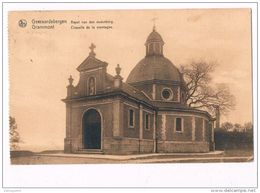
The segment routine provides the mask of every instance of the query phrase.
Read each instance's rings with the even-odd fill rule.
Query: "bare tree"
[[[17,126],[15,118],[10,116],[9,119],[9,125],[10,127],[9,132],[10,142],[10,146],[11,150],[15,150],[19,149],[19,142],[21,142],[21,139],[19,134],[17,130]]]
[[[235,107],[235,97],[231,93],[228,86],[225,84],[220,84],[212,85],[212,74],[214,71],[217,63],[209,63],[202,61],[198,62],[192,62],[188,65],[182,65],[180,69],[187,86],[186,101],[188,106],[190,107],[207,110],[211,114],[214,116],[216,115],[216,108],[218,108],[222,113],[226,113],[231,110]]]

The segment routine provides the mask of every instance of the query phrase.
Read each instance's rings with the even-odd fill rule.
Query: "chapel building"
[[[91,44],[89,56],[79,65],[77,69],[80,75],[78,84],[74,86],[72,77],[69,78],[69,84],[67,87],[67,97],[63,100],[66,105],[66,137],[64,140],[64,151],[67,153],[89,153],[98,152],[106,154],[123,154],[184,152],[208,152],[214,150],[214,137],[213,120],[208,112],[188,107],[186,101],[187,88],[182,75],[176,66],[168,59],[164,55],[164,42],[161,36],[154,28],[148,37],[145,43],[146,54],[131,71],[125,83],[120,75],[121,67],[117,65],[115,76],[108,74],[107,69],[108,63],[97,58],[94,50],[95,46]]]

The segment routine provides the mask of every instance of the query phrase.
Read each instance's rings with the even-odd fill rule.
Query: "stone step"
[[[104,154],[102,150],[98,149],[81,149],[79,150],[75,153],[84,154]]]

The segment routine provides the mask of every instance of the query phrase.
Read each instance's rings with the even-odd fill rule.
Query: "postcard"
[[[43,168],[47,166],[58,168],[62,165],[66,167],[87,167],[88,175],[97,167],[109,168],[106,174],[113,174],[111,167],[145,167],[181,167],[212,164],[225,167],[232,163],[247,164],[254,164],[256,160],[254,141],[253,102],[253,71],[252,18],[252,8],[210,8],[189,9],[185,8],[147,9],[47,10],[8,10],[8,40],[9,104],[9,135],[10,167],[32,167]],[[137,183],[130,185],[126,186],[141,186]],[[172,186],[168,182],[166,186]]]

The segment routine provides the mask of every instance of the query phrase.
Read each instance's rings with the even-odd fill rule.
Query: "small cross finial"
[[[156,28],[156,20],[159,18],[154,17],[153,19],[152,17],[153,25],[153,29],[155,32]]]
[[[93,56],[95,56],[95,54],[94,50],[96,47],[92,42],[90,46],[91,47],[89,47],[91,51],[90,54]]]

